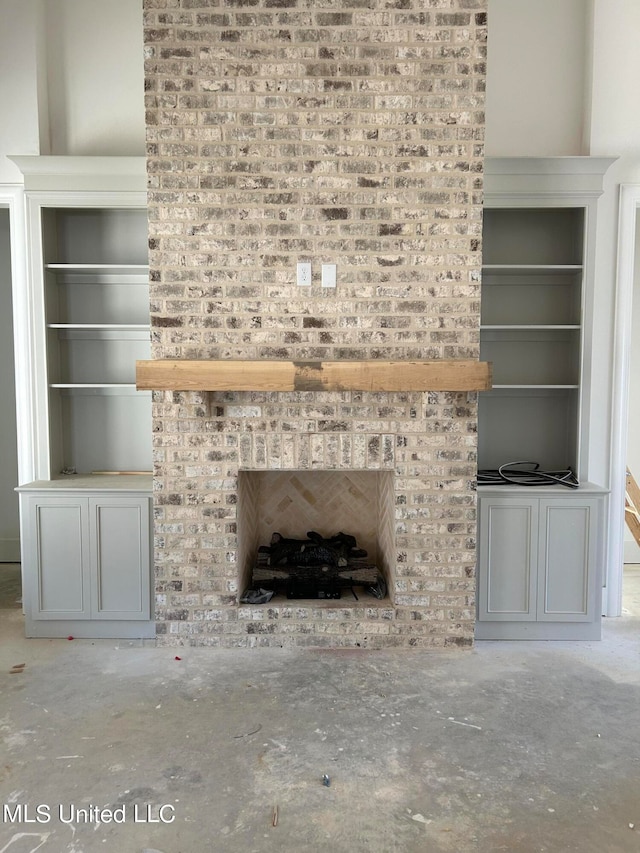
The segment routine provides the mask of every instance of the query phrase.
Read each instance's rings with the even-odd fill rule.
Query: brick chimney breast
[[[144,0],[147,146],[153,359],[362,360],[478,359],[487,0],[356,0],[338,11],[330,0]],[[475,498],[477,395],[473,392],[262,391],[233,392],[175,391],[153,392],[156,612],[158,643],[167,645],[254,646],[469,647],[475,623]],[[352,601],[239,605],[257,535],[272,516],[257,503],[269,472],[289,472],[309,495],[317,488],[312,473],[365,472],[376,497],[375,521],[389,597]],[[336,264],[336,288],[322,288],[321,266]],[[297,286],[296,265],[311,262],[312,285]]]

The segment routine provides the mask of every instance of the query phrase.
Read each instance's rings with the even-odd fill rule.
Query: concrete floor
[[[602,643],[481,642],[471,652],[217,650],[189,649],[180,652],[117,641],[25,640],[15,596],[0,613],[0,734],[5,746],[0,758],[0,793],[7,808],[0,826],[0,852],[108,853],[297,853],[301,851],[431,853],[574,851],[599,853],[640,850],[640,567],[634,567],[625,578],[625,615],[606,621]],[[124,823],[100,823],[98,809],[111,808]],[[35,822],[10,822],[19,816]]]

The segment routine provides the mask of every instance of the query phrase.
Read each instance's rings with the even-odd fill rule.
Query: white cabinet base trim
[[[30,638],[67,638],[72,637],[76,639],[155,639],[156,635],[155,625],[154,621],[144,620],[137,621],[127,620],[116,621],[60,620],[33,620],[27,616],[25,622],[25,637]]]
[[[483,622],[477,621],[475,629],[475,640],[543,640],[547,641],[568,640],[582,641],[589,640],[601,641],[601,621],[590,623],[561,624],[533,622]]]

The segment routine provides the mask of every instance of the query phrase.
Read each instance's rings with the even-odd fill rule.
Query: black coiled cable
[[[574,473],[571,469],[560,471],[541,471],[539,463],[526,461],[518,461],[504,464],[496,470],[479,470],[477,476],[478,485],[503,485],[508,484],[522,486],[533,486],[560,485],[573,489],[578,488],[579,483]],[[519,468],[515,466],[531,466],[525,469]]]

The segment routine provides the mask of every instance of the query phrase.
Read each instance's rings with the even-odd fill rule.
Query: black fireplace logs
[[[259,552],[268,554],[268,565],[273,567],[280,566],[316,566],[347,567],[350,559],[366,557],[368,552],[358,547],[355,537],[341,532],[328,539],[313,531],[309,531],[306,540],[289,539],[276,532],[272,534],[270,546],[260,546]]]
[[[367,551],[359,547],[355,537],[341,532],[327,539],[315,531],[309,531],[306,539],[287,538],[276,532],[271,535],[270,545],[259,545],[257,563],[252,576],[252,589],[246,592],[240,600],[247,603],[266,603],[275,592],[283,591],[289,599],[340,599],[342,589],[350,589],[354,599],[359,600],[353,586],[362,586],[368,594],[382,599],[386,594],[386,585],[376,566],[366,562]]]

